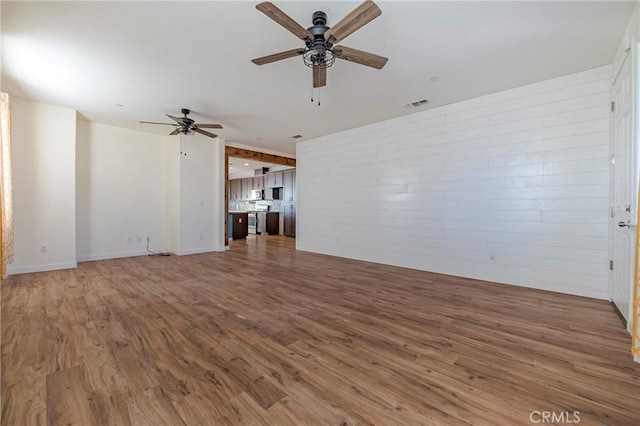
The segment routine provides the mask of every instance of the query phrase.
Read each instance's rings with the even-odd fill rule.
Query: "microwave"
[[[269,188],[265,189],[264,199],[267,200],[281,200],[282,198],[282,193],[283,188],[279,187],[277,188]]]
[[[263,190],[251,190],[250,193],[250,200],[262,200],[263,198]]]

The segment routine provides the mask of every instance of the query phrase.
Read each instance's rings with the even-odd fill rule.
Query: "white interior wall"
[[[640,38],[640,1],[639,3],[630,19],[624,34],[616,52],[612,65],[614,75],[619,70],[626,55],[626,50],[632,47],[635,39],[636,43]]]
[[[224,192],[220,193],[220,188],[224,189],[224,175],[219,174],[224,171],[223,157],[220,159],[220,147],[224,148],[224,141],[219,138],[213,139],[196,134],[191,136],[181,136],[183,153],[180,157],[180,242],[177,254],[189,254],[224,250],[224,243],[220,241],[220,230],[224,231],[224,222],[220,223],[223,218],[223,212],[219,211],[220,202],[217,198],[224,197]]]
[[[608,299],[609,114],[611,66],[604,67],[417,113],[297,144],[298,214],[297,248],[302,250],[586,296]]]
[[[166,231],[167,237],[167,251],[176,254],[180,252],[180,238],[181,220],[180,216],[181,208],[180,198],[181,184],[181,143],[179,138],[173,138],[172,143],[169,144],[167,148],[166,164],[167,170],[167,194],[166,198],[167,220],[167,227]]]
[[[77,230],[78,244],[77,251],[78,261],[134,256],[148,253],[146,237],[150,238],[150,251],[162,251],[166,250],[167,208],[166,204],[167,184],[167,174],[166,159],[169,142],[178,142],[166,136],[147,133],[90,122],[78,119],[77,178]]]
[[[224,140],[193,136],[186,138],[188,156],[180,156],[181,142],[179,138],[146,133],[86,121],[73,110],[14,98],[13,119],[13,143],[16,251],[16,262],[9,267],[9,274],[75,267],[77,261],[132,256],[146,254],[146,236],[150,237],[150,250],[155,251],[171,251],[182,254],[224,250]]]
[[[213,218],[212,249],[215,251],[223,251],[226,249],[225,244],[225,230],[226,202],[225,184],[226,186],[225,175],[225,151],[226,141],[221,137],[209,142],[212,146],[212,151],[211,164],[208,166],[213,168],[213,180],[212,184],[213,200],[212,211],[213,209]]]
[[[8,273],[20,273],[76,267],[76,215],[75,211],[76,183],[75,157],[76,153],[76,110],[29,101],[13,97],[12,102],[12,149],[15,237],[15,262],[8,267]]]

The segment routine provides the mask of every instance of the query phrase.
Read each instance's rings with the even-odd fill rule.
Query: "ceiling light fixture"
[[[168,125],[175,127],[175,129],[168,135],[176,135],[180,134],[185,135],[194,135],[196,132],[212,138],[215,138],[219,136],[202,129],[207,128],[222,129],[222,125],[209,123],[207,124],[197,123],[192,119],[188,117],[191,111],[185,108],[182,108],[183,117],[177,117],[167,114],[165,115],[175,121],[175,123],[164,123],[144,121],[140,121],[140,123]]]
[[[332,43],[324,39],[324,33],[330,28],[326,26],[327,18],[327,14],[321,11],[315,11],[312,16],[313,26],[307,29],[315,38],[305,40],[306,48],[302,55],[305,65],[311,68],[326,68],[330,67],[334,64],[336,56]]]
[[[331,27],[327,27],[327,14],[322,11],[317,11],[312,14],[312,26],[306,29],[270,2],[266,1],[258,4],[256,8],[299,38],[304,41],[304,48],[292,49],[251,60],[258,66],[301,55],[305,65],[313,69],[313,87],[318,88],[326,86],[326,69],[332,66],[337,58],[378,69],[383,68],[388,59],[384,57],[339,45],[333,46],[383,13],[380,9],[372,0],[366,0],[343,18]]]
[[[244,166],[249,166],[249,163],[244,163]]]

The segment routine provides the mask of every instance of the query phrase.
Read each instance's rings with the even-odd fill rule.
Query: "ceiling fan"
[[[165,115],[175,121],[177,123],[165,123],[144,121],[140,121],[140,123],[152,124],[169,125],[177,128],[168,135],[176,135],[178,134],[191,135],[195,133],[199,133],[212,138],[216,138],[217,135],[202,129],[207,128],[222,129],[223,127],[219,124],[198,124],[192,119],[187,116],[192,112],[188,109],[184,108],[181,111],[184,117],[177,117],[167,114]]]
[[[326,69],[333,65],[336,58],[379,69],[383,68],[387,62],[388,58],[344,46],[338,46],[334,45],[374,19],[381,15],[382,11],[372,0],[367,0],[356,8],[331,28],[327,26],[327,14],[321,11],[314,12],[312,16],[312,26],[305,29],[291,18],[270,2],[259,3],[256,8],[289,31],[304,41],[306,47],[289,50],[251,60],[257,65],[261,65],[301,55],[306,66],[313,68],[313,88],[326,86]]]

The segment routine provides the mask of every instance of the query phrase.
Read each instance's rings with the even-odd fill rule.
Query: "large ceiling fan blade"
[[[326,40],[331,43],[336,43],[342,40],[383,13],[381,10],[372,0],[367,0],[355,9],[336,24],[326,31],[324,35]]]
[[[192,127],[192,129],[193,131],[204,135],[209,137],[214,138],[218,137],[218,135],[214,134],[196,127]]]
[[[182,123],[182,119],[168,114],[166,114],[166,116],[179,123]]]
[[[270,18],[301,39],[313,39],[313,35],[281,10],[270,2],[264,2],[257,5],[255,7]]]
[[[180,133],[181,133],[181,129],[179,128],[176,129],[169,134],[170,135],[176,135]]]
[[[147,121],[141,121],[138,123],[151,124],[158,124],[165,125],[176,126],[176,124],[170,123],[153,122]]]
[[[257,65],[262,65],[300,55],[304,53],[305,49],[299,48],[295,48],[297,49],[293,49],[266,56],[259,58],[253,59],[252,62]]]
[[[313,71],[313,87],[315,88],[322,87],[326,86],[326,75],[327,69],[326,67],[322,67],[314,66]]]
[[[201,124],[197,123],[199,124],[194,124],[193,127],[202,128],[210,128],[221,129],[223,128],[222,125],[218,124]]]
[[[336,53],[336,57],[344,60],[379,69],[383,68],[387,62],[388,58],[344,46],[335,46],[334,49]]]

